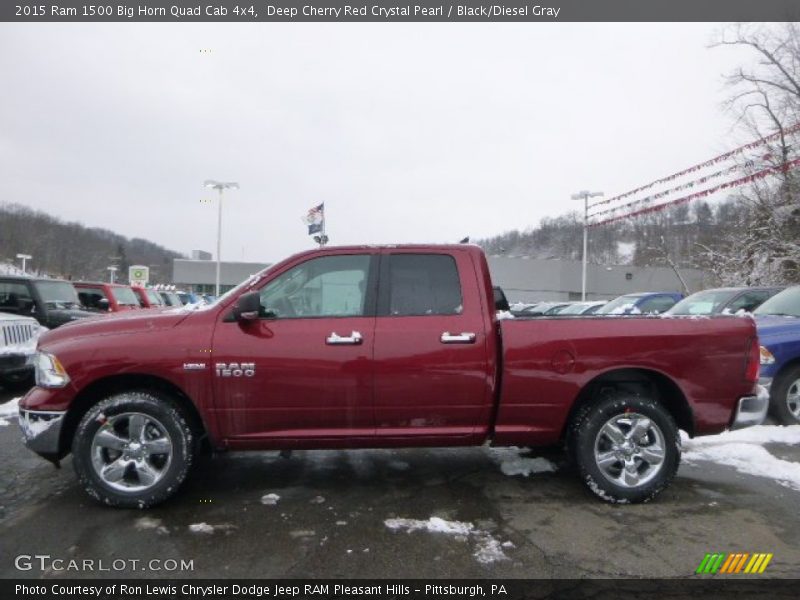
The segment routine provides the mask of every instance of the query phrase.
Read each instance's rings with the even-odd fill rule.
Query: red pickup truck
[[[335,247],[298,254],[250,278],[208,306],[132,312],[66,325],[41,337],[36,360],[37,385],[20,402],[20,422],[29,448],[56,462],[71,451],[77,475],[88,494],[107,504],[126,507],[150,507],[176,492],[201,448],[241,450],[495,445],[502,446],[567,446],[588,489],[608,502],[648,501],[672,480],[680,459],[679,427],[696,436],[760,422],[767,411],[767,395],[757,392],[759,345],[751,318],[572,317],[497,319],[487,261],[478,246]]]

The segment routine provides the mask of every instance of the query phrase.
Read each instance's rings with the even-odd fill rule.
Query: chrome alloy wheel
[[[92,441],[91,454],[92,465],[96,473],[105,484],[116,490],[131,492],[140,492],[151,488],[159,482],[167,471],[171,463],[173,451],[172,443],[165,427],[155,418],[146,414],[129,412],[108,417],[95,434]]]
[[[796,420],[800,421],[800,378],[791,383],[787,389],[786,402],[787,408]]]
[[[616,415],[607,421],[600,429],[595,440],[594,455],[596,463],[604,477],[620,487],[630,488],[642,486],[652,480],[659,472],[663,466],[666,454],[664,436],[660,428],[649,418],[641,414],[631,412]]]

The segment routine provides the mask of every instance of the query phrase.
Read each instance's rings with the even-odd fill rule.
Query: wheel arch
[[[788,371],[793,368],[800,367],[800,356],[798,356],[785,362],[780,368],[773,378],[773,387],[775,383],[787,376]]]
[[[624,390],[639,394],[646,391],[671,414],[679,429],[685,430],[690,436],[694,436],[694,416],[685,394],[674,380],[665,374],[652,369],[637,367],[626,367],[607,371],[591,379],[581,390],[573,403],[562,431],[562,440],[566,437],[570,425],[585,407],[598,401],[610,390]]]
[[[145,374],[126,373],[126,374],[108,376],[94,381],[82,389],[73,400],[65,416],[59,441],[59,457],[65,457],[70,451],[73,437],[81,419],[91,407],[109,395],[120,392],[134,390],[151,390],[167,394],[177,402],[197,439],[204,445],[207,443],[207,434],[208,430],[202,416],[191,399],[183,390],[173,383],[161,377]]]

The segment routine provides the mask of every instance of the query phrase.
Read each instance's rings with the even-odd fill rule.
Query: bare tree
[[[757,24],[732,26],[722,31],[719,39],[712,47],[737,47],[746,49],[755,59],[751,65],[740,67],[726,77],[732,93],[725,106],[734,116],[736,125],[758,140],[776,133],[775,139],[762,146],[758,156],[746,157],[743,166],[751,175],[770,168],[777,177],[754,180],[735,199],[742,205],[745,221],[740,228],[714,246],[703,245],[703,260],[727,283],[767,284],[800,282],[800,198],[797,173],[790,164],[798,157],[796,145],[797,125],[800,121],[800,28],[795,22],[773,26]]]

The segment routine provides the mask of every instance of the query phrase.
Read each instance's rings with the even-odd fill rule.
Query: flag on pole
[[[324,203],[322,203],[309,210],[304,220],[308,227],[308,235],[312,235],[324,231]]]

